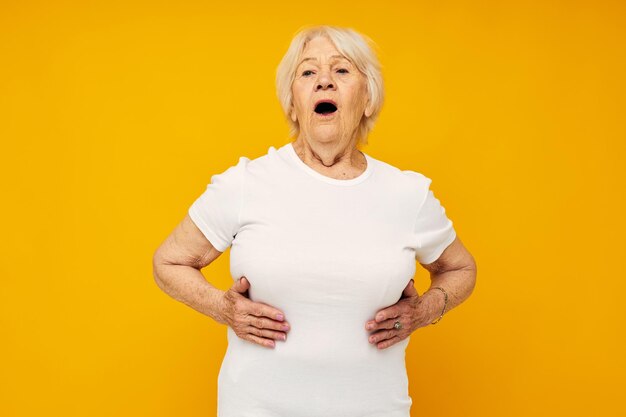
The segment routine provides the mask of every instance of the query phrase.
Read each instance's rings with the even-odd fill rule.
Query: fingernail
[[[289,326],[285,324],[285,325],[282,326],[282,330],[289,330]]]
[[[277,320],[282,321],[284,320],[284,316],[281,314],[277,314],[276,316]]]
[[[287,335],[283,334],[280,336],[282,340],[286,340],[286,336]]]

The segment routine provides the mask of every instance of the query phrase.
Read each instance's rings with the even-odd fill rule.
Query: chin
[[[319,142],[333,142],[339,140],[341,137],[341,135],[337,133],[321,132],[313,132],[310,136]]]
[[[311,129],[311,133],[318,136],[341,136],[341,131],[337,127],[337,126],[332,125],[328,124],[330,125],[320,125],[316,126]]]

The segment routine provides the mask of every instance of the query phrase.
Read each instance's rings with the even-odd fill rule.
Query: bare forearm
[[[448,301],[445,307],[444,315],[452,309],[460,304],[470,296],[475,286],[476,280],[476,269],[472,267],[462,269],[443,272],[435,274],[431,274],[431,286],[420,298],[421,321],[422,326],[428,325],[440,316],[445,302],[445,296],[441,291],[432,287],[442,287],[448,295]]]
[[[224,292],[210,284],[204,277],[199,270],[190,266],[177,265],[160,264],[154,267],[154,275],[156,283],[162,290],[173,298],[187,305],[195,310],[212,318],[219,323],[224,324],[225,322],[221,314],[221,298]]]

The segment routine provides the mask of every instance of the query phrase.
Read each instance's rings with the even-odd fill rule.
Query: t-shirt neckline
[[[286,146],[289,154],[294,161],[296,165],[311,176],[326,183],[343,186],[349,186],[359,184],[368,178],[371,174],[373,170],[373,160],[370,156],[363,152],[362,152],[366,159],[367,163],[366,169],[358,176],[354,178],[345,180],[338,179],[329,177],[318,172],[303,162],[297,154],[293,146],[293,142],[289,142]]]

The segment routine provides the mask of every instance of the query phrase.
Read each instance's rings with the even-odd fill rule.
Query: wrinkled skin
[[[292,86],[293,106],[290,112],[291,120],[299,122],[300,132],[294,146],[303,148],[304,153],[312,158],[305,157],[305,161],[328,176],[332,176],[335,171],[350,170],[351,165],[361,160],[358,156],[359,152],[356,148],[357,140],[357,129],[362,119],[371,115],[366,78],[351,61],[341,55],[330,40],[321,36],[309,41],[305,47],[296,70],[295,78]],[[336,103],[337,110],[332,115],[322,116],[315,112],[315,103],[322,99],[330,99]],[[323,169],[326,167],[334,167],[333,172]]]
[[[251,301],[247,296],[247,292],[250,287],[249,282],[244,276],[233,284],[230,289],[225,292],[221,299],[221,313],[223,322],[232,328],[238,337],[247,340],[265,347],[274,348],[275,344],[274,340],[286,341],[286,334],[290,328],[289,323],[285,320],[277,319],[277,316],[284,313],[278,309],[263,303]]]
[[[299,122],[300,134],[293,146],[303,161],[325,175],[333,177],[335,171],[345,173],[355,172],[355,176],[362,172],[364,160],[356,148],[357,141],[356,133],[362,118],[371,116],[366,78],[349,59],[345,59],[328,38],[321,36],[309,41],[302,54],[292,87],[293,105],[290,114],[291,120]],[[275,318],[280,311],[266,304],[253,302],[247,298],[246,292],[250,285],[246,278],[242,277],[222,297],[222,312],[225,321],[239,337],[269,348],[275,347],[274,340],[285,340],[286,330],[282,327],[285,323]],[[369,341],[380,349],[386,348],[406,338],[423,323],[422,310],[418,308],[421,301],[411,279],[398,303],[378,312],[375,319],[365,323],[365,330],[371,333]],[[321,99],[331,99],[337,104],[337,110],[332,116],[322,117],[315,112],[315,103]],[[401,321],[402,329],[394,329],[395,321]]]

